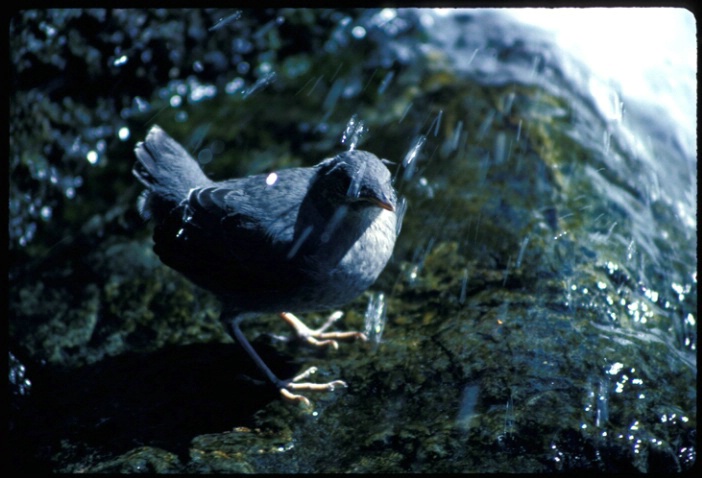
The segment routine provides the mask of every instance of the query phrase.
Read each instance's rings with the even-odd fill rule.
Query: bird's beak
[[[395,207],[394,207],[389,200],[377,198],[375,197],[369,197],[368,200],[376,206],[389,211],[393,212],[395,211]]]

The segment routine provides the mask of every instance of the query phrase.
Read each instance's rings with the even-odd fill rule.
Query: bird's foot
[[[281,380],[274,374],[247,340],[240,328],[240,323],[246,316],[241,314],[229,320],[223,320],[232,336],[243,348],[259,369],[278,390],[285,399],[292,402],[302,403],[309,408],[310,402],[305,396],[294,392],[299,391],[332,391],[338,388],[347,388],[346,382],[339,380],[332,381],[327,383],[317,383],[301,382],[308,378],[317,371],[317,367],[311,367],[301,374],[289,380]],[[308,328],[292,314],[280,313],[283,317],[295,324],[292,326],[298,330],[302,330],[302,334],[312,338],[321,333],[342,315],[336,314],[321,327],[313,331]],[[322,345],[332,345],[333,340],[322,337],[318,342]],[[352,332],[350,333],[341,333],[343,339],[363,335]]]
[[[338,350],[338,344],[337,340],[344,340],[359,339],[365,341],[367,340],[366,335],[360,332],[353,331],[341,332],[324,332],[344,315],[342,311],[335,311],[322,326],[316,329],[311,329],[302,322],[301,320],[291,313],[285,312],[280,313],[280,316],[294,329],[296,334],[299,339],[310,345],[318,347],[330,346]]]
[[[310,401],[304,395],[293,393],[292,390],[301,391],[307,390],[312,391],[333,391],[337,388],[347,388],[347,385],[344,381],[338,380],[326,383],[311,383],[307,382],[297,383],[301,380],[304,380],[317,371],[317,367],[311,367],[301,374],[288,381],[280,390],[282,397],[288,401],[295,403],[303,403],[306,407],[310,407]]]

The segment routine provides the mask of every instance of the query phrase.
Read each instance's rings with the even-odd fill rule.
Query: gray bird
[[[153,126],[144,141],[136,144],[133,173],[146,188],[139,201],[142,217],[154,219],[154,250],[163,263],[180,272],[196,284],[216,294],[222,302],[221,320],[230,333],[285,398],[309,404],[309,399],[292,391],[313,390],[330,390],[347,385],[339,380],[321,384],[302,382],[314,369],[288,380],[281,380],[271,371],[248,342],[240,329],[240,321],[252,315],[276,312],[288,322],[302,339],[313,345],[338,347],[336,340],[366,337],[358,332],[324,332],[338,316],[333,316],[319,330],[310,329],[288,311],[313,311],[337,308],[354,299],[375,281],[391,256],[399,227],[396,195],[391,183],[391,174],[383,162],[371,153],[357,150],[347,151],[311,167],[285,169],[272,173],[214,182],[207,178],[198,164],[183,147],[157,126]]]

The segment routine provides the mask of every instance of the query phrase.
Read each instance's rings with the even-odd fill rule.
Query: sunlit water
[[[682,9],[625,9],[532,9],[465,11],[447,10],[424,12],[423,20],[437,45],[450,56],[456,70],[487,85],[501,86],[515,83],[539,86],[555,96],[564,98],[576,120],[567,133],[585,148],[596,152],[588,174],[600,197],[583,198],[582,215],[598,258],[613,275],[623,267],[634,273],[639,286],[636,296],[613,295],[606,300],[624,304],[633,328],[605,325],[608,318],[612,324],[622,324],[622,317],[586,297],[593,292],[577,282],[567,284],[566,306],[577,302],[597,307],[605,322],[596,324],[603,338],[623,344],[664,344],[671,363],[696,370],[697,205],[696,106],[697,56],[695,22],[691,13]],[[582,408],[592,420],[581,428],[594,427],[607,438],[608,400],[614,395],[635,391],[643,401],[656,386],[639,378],[638,363],[613,362],[601,375],[593,374]],[[585,210],[598,204],[623,211],[631,226],[624,232],[614,218],[603,229],[593,225],[607,217],[607,213],[587,217]],[[476,406],[474,385],[467,386],[459,419],[464,425]],[[638,421],[631,424],[630,435],[621,434],[615,438],[633,443],[636,455],[644,436],[638,436]],[[694,463],[695,451],[685,447],[677,450],[680,463]],[[691,409],[676,415],[676,423],[689,422]],[[519,263],[530,238],[526,236],[516,257]],[[669,412],[660,415],[661,423],[671,423]],[[554,444],[554,463],[563,460]],[[493,156],[500,157],[500,145],[497,141]],[[598,283],[596,288],[607,289],[606,283]],[[650,437],[655,447],[661,443]]]
[[[641,178],[651,200],[662,199],[676,207],[681,219],[690,230],[696,229],[697,125],[697,59],[695,19],[691,12],[684,9],[662,8],[595,8],[591,9],[528,9],[507,11],[516,20],[543,29],[563,53],[562,67],[574,89],[592,98],[602,117],[608,121],[608,128],[603,138],[605,142],[615,135],[639,163],[642,170]]]
[[[574,62],[569,79],[577,89],[588,92],[597,103],[603,116],[615,122],[622,122],[627,115],[626,110],[629,105],[647,109],[658,118],[650,127],[666,133],[679,143],[687,161],[696,159],[696,78],[697,68],[696,29],[694,15],[685,9],[663,8],[610,8],[570,9],[566,8],[553,10],[539,9],[506,10],[507,15],[522,23],[533,25],[544,30],[556,45],[567,54],[562,60]]]
[[[665,200],[677,206],[682,219],[691,230],[696,229],[696,114],[697,58],[695,21],[692,13],[684,9],[652,8],[532,9],[468,10],[475,19],[467,25],[455,19],[463,14],[458,10],[438,10],[426,15],[427,23],[437,23],[437,28],[430,28],[437,40],[453,57],[457,68],[489,84],[499,84],[511,81],[536,84],[565,97],[577,96],[594,105],[607,126],[601,137],[603,147],[607,148],[614,135],[639,164],[638,175],[654,201],[663,193]],[[516,53],[511,62],[494,58],[495,45],[513,49]],[[661,161],[657,151],[663,149],[667,161]]]
[[[628,237],[616,237],[617,221],[612,221],[606,234],[593,233],[593,240],[599,242],[613,240],[627,243],[626,263],[638,254],[642,263],[648,261],[669,272],[667,287],[687,295],[697,282],[696,232],[697,222],[696,89],[697,59],[695,21],[691,13],[683,9],[657,8],[596,8],[576,9],[437,10],[424,12],[424,20],[438,45],[450,55],[457,70],[485,84],[500,85],[512,83],[537,85],[566,100],[578,120],[567,133],[585,147],[597,152],[597,176],[591,180],[600,188],[602,200],[626,211],[633,224]],[[660,215],[655,203],[663,203],[673,212],[669,215]]]

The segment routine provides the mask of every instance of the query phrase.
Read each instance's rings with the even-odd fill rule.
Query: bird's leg
[[[324,331],[343,316],[342,311],[335,311],[319,329],[311,329],[302,322],[301,320],[291,313],[287,312],[282,312],[279,314],[294,330],[298,338],[310,345],[319,347],[328,346],[338,349],[338,345],[337,340],[361,339],[365,341],[368,338],[363,333],[354,331],[342,332],[326,332]]]
[[[247,340],[240,328],[240,322],[247,316],[239,315],[230,320],[224,322],[228,324],[229,332],[242,347],[268,379],[279,391],[285,399],[293,402],[302,403],[309,407],[310,403],[305,396],[291,392],[293,390],[328,391],[332,391],[337,387],[347,387],[346,383],[340,380],[320,384],[304,382],[298,382],[307,378],[317,371],[316,367],[312,367],[301,374],[289,380],[280,380],[270,369]]]

